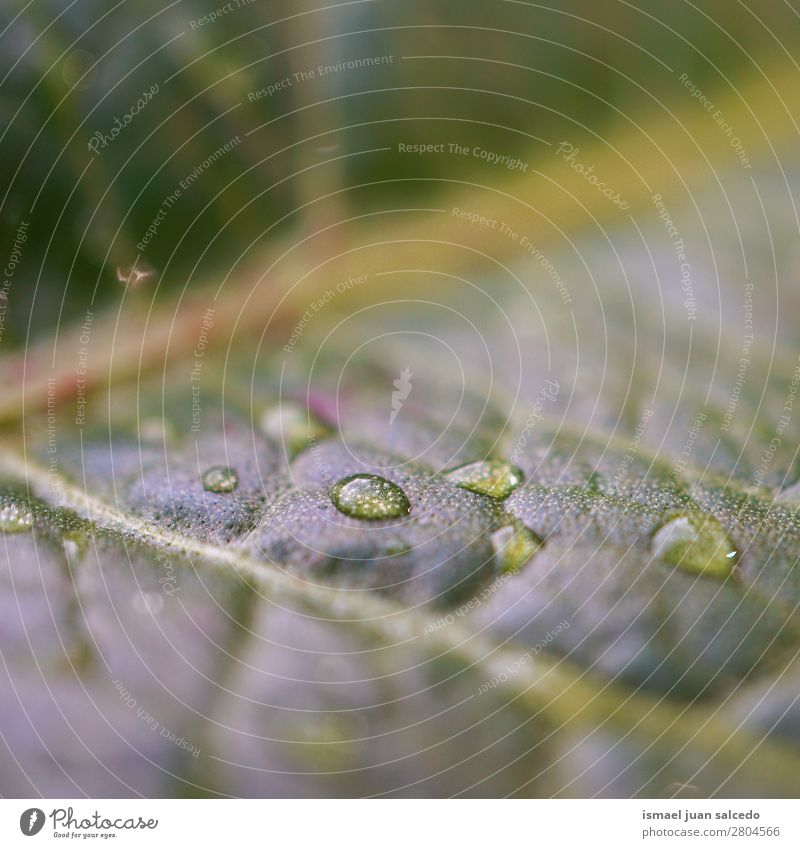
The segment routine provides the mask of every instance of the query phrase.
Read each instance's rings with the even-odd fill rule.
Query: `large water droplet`
[[[675,516],[666,521],[653,535],[651,548],[654,555],[667,564],[692,573],[721,579],[730,576],[733,572],[737,553],[720,522],[712,516],[695,513],[688,513]]]
[[[260,420],[260,426],[263,433],[278,444],[285,445],[293,456],[298,453],[311,443],[327,435],[329,431],[328,427],[310,412],[299,405],[290,401],[283,401],[267,408],[262,414]]]
[[[499,570],[504,573],[519,571],[538,550],[543,541],[526,527],[520,524],[504,526],[493,532],[490,538]]]
[[[524,474],[519,468],[507,462],[500,460],[489,460],[463,465],[447,473],[446,478],[450,481],[463,488],[479,494],[487,495],[500,499],[505,499],[524,482]]]
[[[34,521],[34,517],[33,512],[28,505],[14,500],[4,498],[0,498],[0,529],[5,533],[15,533],[24,532],[32,528]]]
[[[339,511],[354,518],[373,520],[399,517],[408,514],[411,508],[407,497],[401,488],[388,480],[376,475],[362,473],[352,475],[339,480],[331,489],[331,500]]]
[[[221,466],[215,466],[205,471],[202,477],[203,488],[207,491],[215,493],[231,493],[237,488],[239,481],[238,475],[235,470],[229,467]]]

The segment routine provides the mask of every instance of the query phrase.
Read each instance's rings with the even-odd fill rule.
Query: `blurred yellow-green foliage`
[[[485,163],[471,155],[400,155],[396,145],[454,142],[536,162],[546,142],[594,143],[616,126],[633,135],[632,122],[662,117],[664,105],[686,111],[687,91],[677,79],[681,72],[719,98],[730,97],[761,63],[788,59],[775,44],[778,36],[786,52],[797,43],[798,15],[790,3],[768,2],[749,8],[726,0],[664,4],[655,0],[577,0],[545,3],[460,0],[359,0],[334,4],[256,0],[225,5],[215,2],[71,2],[8,0],[1,33],[0,242],[9,253],[21,220],[30,220],[26,250],[19,265],[3,347],[10,347],[59,319],[82,316],[87,306],[118,297],[117,270],[139,259],[161,272],[158,292],[179,290],[222,269],[227,273],[265,252],[280,234],[326,221],[325,205],[336,204],[336,218],[363,215],[393,201],[424,207],[428,198],[454,192],[453,180],[471,181]],[[502,182],[510,173],[500,165],[489,178]],[[155,220],[157,231],[141,246]]]

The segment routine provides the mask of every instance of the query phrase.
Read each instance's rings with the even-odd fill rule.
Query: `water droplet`
[[[65,555],[70,566],[73,567],[77,565],[81,558],[82,550],[78,542],[74,540],[63,539],[63,542]]]
[[[695,574],[725,579],[733,573],[737,553],[720,522],[712,516],[695,513],[688,513],[671,517],[654,534],[651,548],[654,555],[667,564]]]
[[[235,470],[229,467],[221,466],[215,466],[205,471],[202,477],[202,482],[204,490],[215,493],[231,493],[237,488],[239,481],[238,475]]]
[[[150,265],[144,262],[141,259],[132,265],[126,266],[117,266],[116,273],[117,280],[130,288],[138,288],[146,282],[157,279],[158,275],[157,271]]]
[[[177,432],[174,425],[166,419],[155,417],[141,419],[139,426],[139,433],[140,439],[144,442],[149,442],[157,444],[168,444],[177,441]]]
[[[15,533],[24,532],[32,528],[34,521],[34,517],[33,512],[29,506],[15,500],[0,498],[0,528],[5,533]]]
[[[277,443],[286,446],[292,455],[299,453],[309,444],[327,435],[329,431],[328,427],[308,410],[293,402],[282,401],[265,409],[260,418],[260,426],[263,433]]]
[[[339,511],[354,518],[374,520],[400,517],[409,513],[411,508],[407,497],[400,487],[380,476],[362,473],[349,476],[338,481],[333,487],[331,493],[331,500]]]
[[[450,481],[463,488],[479,494],[487,495],[500,499],[505,499],[524,482],[524,474],[520,469],[509,463],[499,460],[488,460],[484,461],[468,464],[447,473],[446,478]]]
[[[87,533],[76,530],[68,530],[62,534],[62,541],[67,562],[70,568],[76,568],[85,555],[89,545],[89,537]]]
[[[505,525],[491,534],[491,542],[499,569],[503,573],[519,571],[538,550],[543,541],[525,526],[515,525]]]

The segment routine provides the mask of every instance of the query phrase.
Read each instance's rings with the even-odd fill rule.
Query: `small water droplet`
[[[116,276],[118,281],[133,289],[141,286],[147,282],[158,278],[158,272],[150,265],[140,259],[132,265],[124,266],[118,266],[116,269]]]
[[[34,521],[34,517],[33,512],[29,506],[14,500],[0,498],[0,528],[5,533],[15,533],[24,532],[32,528]]]
[[[139,425],[139,433],[140,439],[144,442],[149,442],[157,444],[168,444],[177,441],[177,433],[174,425],[169,421],[163,418],[155,417],[151,417],[142,419]]]
[[[64,539],[63,542],[65,555],[70,566],[73,567],[79,563],[82,555],[82,549],[80,545],[77,541],[69,539]]]
[[[67,530],[62,535],[62,541],[67,562],[70,568],[76,568],[85,555],[89,546],[89,535],[81,530]]]
[[[653,535],[651,549],[654,555],[668,565],[696,574],[723,579],[733,574],[737,554],[723,526],[713,516],[696,513],[687,513],[670,517]]]
[[[221,466],[215,466],[205,471],[202,477],[203,488],[207,491],[215,493],[231,493],[237,488],[239,481],[238,475],[235,470],[229,467]]]
[[[490,538],[499,570],[504,573],[519,571],[538,550],[542,544],[542,540],[526,527],[522,525],[506,525],[493,532]]]
[[[286,446],[291,454],[295,455],[307,447],[309,443],[316,441],[325,436],[329,433],[329,428],[308,410],[291,401],[284,401],[266,408],[260,418],[260,426],[263,433],[278,444]]]
[[[445,474],[448,480],[463,488],[479,494],[488,495],[498,499],[505,499],[524,482],[524,474],[519,468],[507,462],[500,460],[488,460],[464,465]]]
[[[362,473],[352,475],[339,480],[331,489],[331,500],[339,511],[351,517],[370,520],[394,518],[409,514],[411,508],[407,497],[400,487],[386,479],[376,475]]]

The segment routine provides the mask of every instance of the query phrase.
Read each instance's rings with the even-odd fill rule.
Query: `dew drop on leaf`
[[[89,536],[85,533],[75,530],[69,530],[63,534],[62,541],[66,558],[69,566],[73,568],[78,565],[85,555],[89,545]]]
[[[5,533],[15,533],[24,532],[32,528],[34,521],[33,513],[29,506],[14,500],[0,497],[0,529]]]
[[[466,464],[447,473],[446,478],[451,482],[467,490],[499,499],[505,499],[524,482],[524,474],[519,468],[507,462],[498,459]]]
[[[282,401],[265,409],[260,418],[260,428],[265,435],[279,445],[285,445],[292,455],[299,453],[310,443],[327,435],[329,431],[326,425],[313,415],[310,411],[291,401]]]
[[[344,514],[354,518],[372,520],[384,519],[400,517],[409,513],[411,508],[407,497],[400,487],[386,479],[376,475],[361,473],[346,477],[338,481],[331,490],[331,500],[338,510]]]
[[[691,573],[723,579],[733,574],[737,554],[725,530],[717,519],[711,516],[694,513],[676,515],[666,521],[653,535],[651,549],[654,556],[669,565]]]
[[[157,417],[150,417],[142,420],[139,425],[139,436],[142,441],[157,444],[173,443],[177,441],[177,435],[174,425],[166,419]]]
[[[541,539],[524,525],[506,525],[494,531],[490,538],[498,568],[503,573],[518,572],[538,550],[542,543]]]
[[[239,481],[238,475],[234,469],[224,466],[215,466],[205,471],[202,476],[202,482],[204,490],[215,493],[231,493],[237,488]]]

